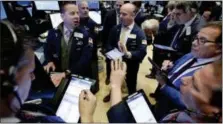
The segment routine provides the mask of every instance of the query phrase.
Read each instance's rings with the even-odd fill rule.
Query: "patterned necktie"
[[[197,60],[196,58],[192,58],[194,59],[190,59],[190,61],[186,64],[179,70],[171,76],[169,80],[171,80],[169,81],[173,83],[174,80],[185,71],[191,67]]]
[[[184,26],[185,25],[180,25],[180,26],[175,36],[174,37],[173,41],[172,39],[171,47],[175,49],[176,49],[179,41],[178,42],[179,37],[183,30]]]

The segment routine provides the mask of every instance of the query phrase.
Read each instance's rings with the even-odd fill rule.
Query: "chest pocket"
[[[136,39],[128,39],[127,44],[127,49],[131,51],[134,50],[136,50],[138,46]]]

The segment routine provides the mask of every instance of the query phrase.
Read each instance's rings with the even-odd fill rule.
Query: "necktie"
[[[121,31],[120,38],[120,42],[124,44],[125,44],[126,40],[125,42],[126,38],[126,36],[128,28],[126,27],[121,28],[124,30]]]
[[[178,42],[179,37],[183,30],[184,26],[185,25],[180,25],[180,26],[175,36],[174,37],[173,41],[172,39],[171,47],[175,49],[177,48]]]
[[[68,43],[70,38],[71,32],[72,31],[68,30],[65,32],[65,40],[68,45]]]
[[[171,80],[169,81],[173,83],[173,81],[181,74],[193,65],[197,60],[196,58],[191,58],[193,59],[189,59],[191,60],[186,64],[179,70],[171,76],[169,80]]]

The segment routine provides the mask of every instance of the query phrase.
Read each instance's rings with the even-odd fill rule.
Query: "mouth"
[[[79,24],[79,20],[75,20],[72,22],[76,25]]]

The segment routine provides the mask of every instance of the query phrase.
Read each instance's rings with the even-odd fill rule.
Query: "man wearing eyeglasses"
[[[185,55],[173,63],[173,62],[169,60],[165,60],[162,65],[162,70],[168,72],[168,76],[169,82],[170,82],[176,87],[174,88],[168,85],[166,85],[166,81],[160,76],[156,75],[157,80],[159,83],[159,85],[155,93],[155,94],[160,96],[157,97],[157,111],[161,112],[160,115],[161,117],[166,112],[173,107],[177,107],[179,109],[183,109],[186,107],[183,103],[180,98],[180,90],[179,90],[182,83],[181,78],[193,75],[195,71],[203,67],[203,66],[213,62],[222,58],[222,25],[221,21],[217,22],[211,22],[204,26],[198,33],[195,37],[192,43],[191,52]],[[167,111],[164,110],[166,109]]]

